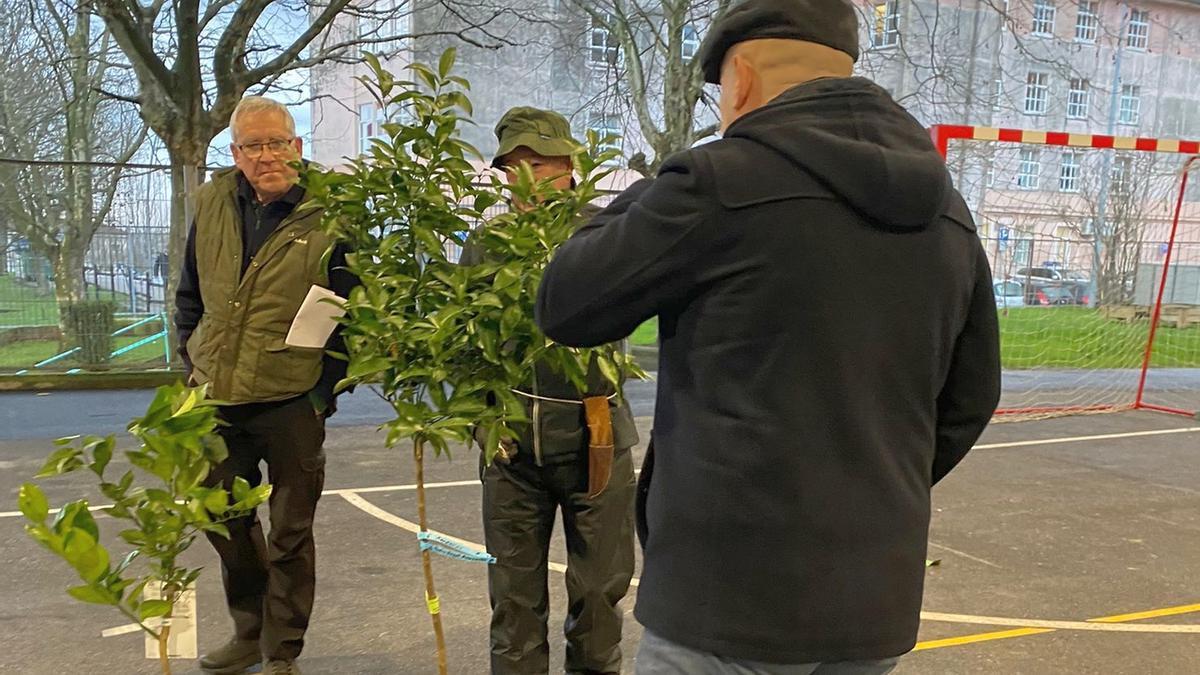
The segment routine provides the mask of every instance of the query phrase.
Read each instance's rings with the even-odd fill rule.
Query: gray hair
[[[274,112],[282,116],[291,134],[295,136],[295,124],[294,119],[287,107],[281,103],[272,99],[260,96],[248,96],[241,99],[231,115],[230,122],[230,129],[232,137],[236,140],[238,120],[244,115],[268,112]]]

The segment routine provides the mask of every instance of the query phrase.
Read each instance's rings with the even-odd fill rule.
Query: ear
[[[298,156],[303,156],[303,140],[297,136],[293,142]]]
[[[735,75],[735,82],[734,101],[736,109],[740,110],[746,107],[757,84],[757,75],[747,59],[736,53],[732,58],[732,65]]]
[[[232,156],[235,162],[240,159],[240,150],[236,143],[231,143],[229,147]]]

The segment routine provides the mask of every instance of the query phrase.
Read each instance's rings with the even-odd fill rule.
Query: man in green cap
[[[498,563],[489,567],[489,592],[493,612],[491,624],[491,668],[494,675],[543,674],[549,671],[548,614],[548,554],[557,511],[562,509],[568,556],[565,672],[591,675],[619,673],[622,660],[620,646],[623,611],[617,606],[627,593],[634,570],[634,473],[630,448],[638,441],[631,408],[592,363],[584,396],[562,375],[541,363],[527,387],[520,391],[530,423],[519,427],[517,442],[505,445],[491,466],[482,466],[484,540]],[[492,166],[503,169],[513,183],[521,165],[526,163],[538,180],[549,180],[556,190],[572,187],[573,157],[583,147],[571,137],[569,122],[558,113],[520,106],[505,114],[495,129],[499,146]],[[463,253],[462,264],[479,264],[484,255],[469,243]],[[537,208],[536,204],[515,203],[514,209]],[[581,223],[593,213],[583,213]]]

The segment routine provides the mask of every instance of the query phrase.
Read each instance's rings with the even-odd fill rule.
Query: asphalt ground
[[[924,618],[918,650],[901,661],[900,674],[1021,673],[1199,673],[1200,657],[1200,421],[1155,413],[1128,412],[994,425],[963,464],[935,490],[930,557],[941,562],[928,570]],[[434,674],[433,648],[415,536],[407,530],[416,519],[413,465],[406,449],[387,450],[376,428],[387,408],[364,391],[346,402],[329,430],[326,493],[317,513],[318,597],[302,665],[306,674]],[[54,437],[70,433],[118,431],[149,397],[147,392],[0,394],[0,562],[8,572],[0,600],[0,673],[156,673],[157,663],[144,659],[140,634],[101,637],[101,631],[127,623],[111,609],[77,604],[64,593],[74,574],[25,536],[15,505],[18,486],[38,469]],[[486,673],[488,609],[485,567],[435,557],[434,565],[453,673]],[[477,453],[458,447],[451,458],[431,460],[426,472],[431,527],[469,542],[482,542]],[[223,608],[215,555],[202,541],[187,554],[187,564],[209,566],[199,583],[199,638],[201,651],[223,643],[231,627]],[[565,596],[561,573],[551,572],[552,672],[561,672]],[[43,482],[53,504],[96,493],[82,474]],[[632,618],[636,589],[626,598],[625,670],[630,673],[641,629]],[[649,429],[654,385],[638,385],[631,393],[643,432]],[[560,533],[554,539],[553,562],[566,561]],[[179,661],[175,673],[196,673],[194,662]],[[98,521],[112,544],[112,520]]]

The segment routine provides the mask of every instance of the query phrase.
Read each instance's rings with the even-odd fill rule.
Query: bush
[[[87,365],[103,365],[109,363],[114,348],[115,306],[106,301],[85,301],[68,306],[63,310],[64,322],[70,346],[81,349],[76,359],[81,363]]]

